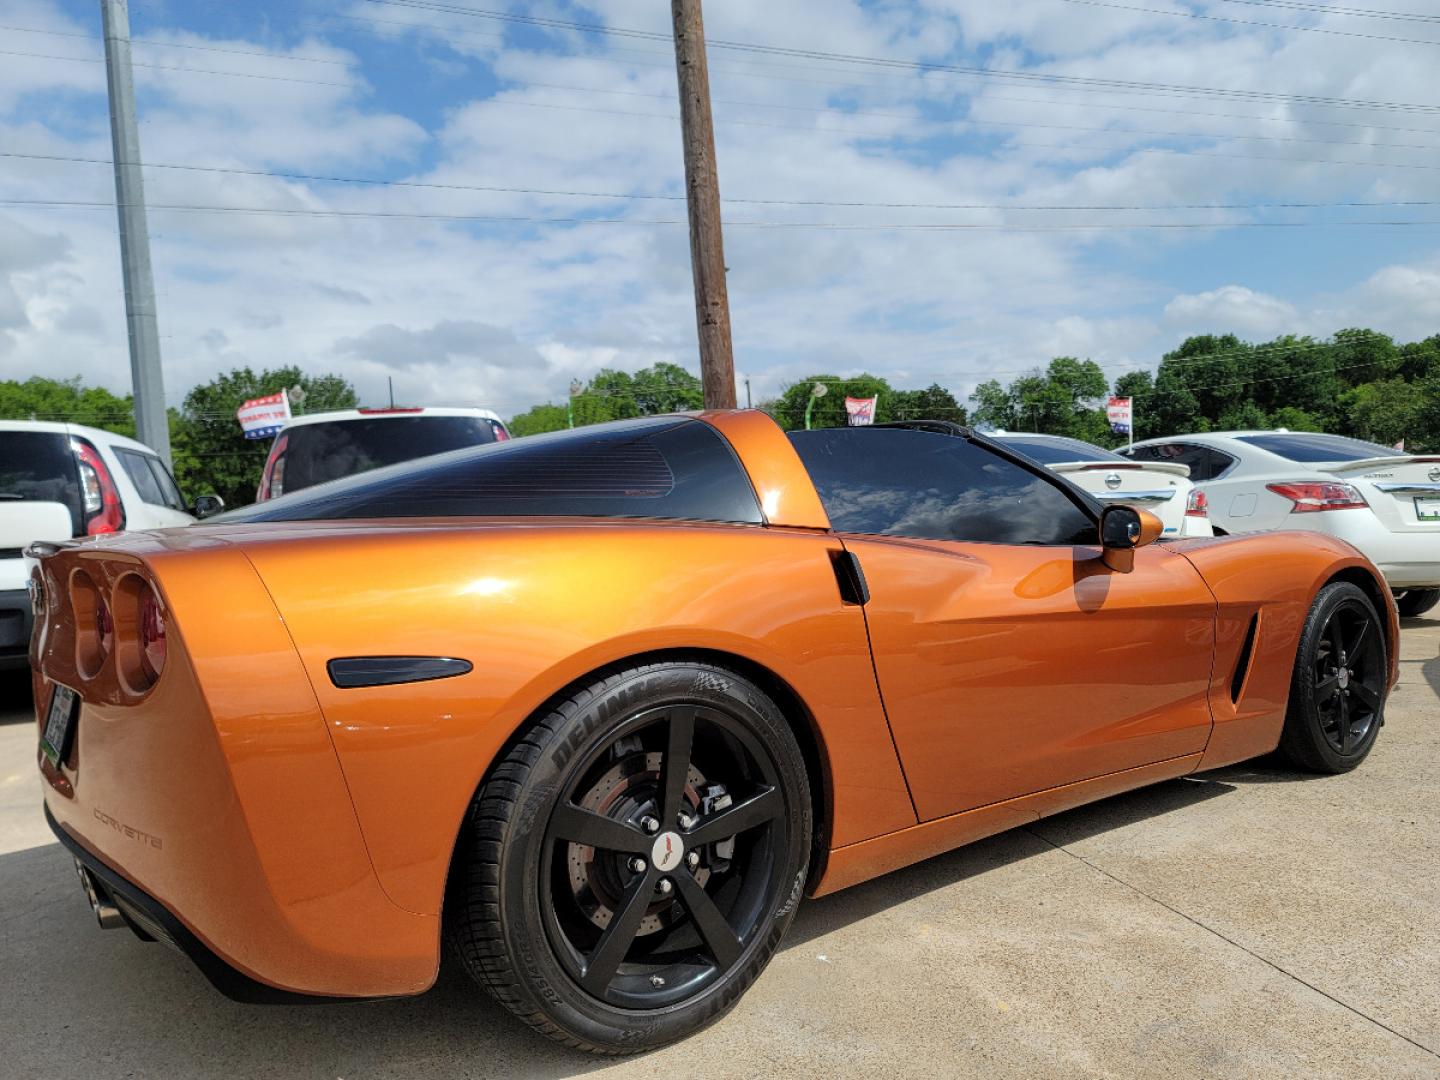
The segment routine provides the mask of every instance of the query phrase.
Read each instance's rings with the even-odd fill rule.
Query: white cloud
[[[1296,330],[1300,321],[1299,313],[1293,305],[1276,297],[1257,292],[1244,286],[1231,284],[1202,293],[1177,296],[1164,306],[1163,316],[1166,326],[1185,333],[1211,332],[1218,333],[1231,333],[1250,338],[1264,338]]]

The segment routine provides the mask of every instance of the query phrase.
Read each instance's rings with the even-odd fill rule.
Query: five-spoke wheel
[[[544,1033],[588,1049],[617,1052],[639,1051],[685,1036],[724,1014],[768,961],[795,909],[808,860],[812,815],[804,760],[786,717],[759,688],[739,674],[696,661],[650,665],[613,674],[566,701],[527,732],[482,788],[471,811],[450,901],[446,931],[470,971],[503,1003]]]
[[[1348,582],[1334,582],[1319,592],[1303,628],[1292,685],[1291,700],[1281,740],[1281,752],[1303,768],[1325,772],[1342,772],[1354,768],[1369,752],[1383,722],[1383,708],[1389,669],[1385,628],[1370,598],[1357,586]]]

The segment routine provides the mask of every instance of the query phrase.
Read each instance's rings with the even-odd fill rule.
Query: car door
[[[1188,560],[1160,545],[1139,549],[1131,574],[1114,573],[1101,562],[1092,505],[1044,473],[961,436],[894,428],[793,433],[792,438],[848,551],[857,558],[870,592],[865,610],[876,671],[891,728],[920,818],[928,820],[1097,776],[1201,752],[1212,726],[1207,697],[1213,647],[1215,600]]]

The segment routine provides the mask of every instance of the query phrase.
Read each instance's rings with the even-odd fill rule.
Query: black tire
[[[1367,594],[1350,582],[1333,582],[1319,591],[1303,626],[1279,750],[1290,763],[1308,771],[1336,774],[1353,770],[1370,753],[1383,722],[1383,710],[1389,672],[1385,626]]]
[[[470,975],[511,1011],[540,1033],[580,1050],[623,1055],[653,1049],[692,1034],[723,1016],[764,969],[790,923],[804,887],[812,834],[811,803],[804,759],[783,713],[754,683],[732,671],[700,660],[636,666],[605,675],[537,718],[494,768],[472,803],[456,852],[445,921],[447,937]],[[669,803],[680,807],[667,831],[657,821]],[[669,767],[686,739],[685,770]],[[732,840],[716,839],[737,826]]]
[[[1403,617],[1417,617],[1426,613],[1435,607],[1440,601],[1440,587],[1431,589],[1410,589],[1397,596],[1396,601],[1398,612]]]

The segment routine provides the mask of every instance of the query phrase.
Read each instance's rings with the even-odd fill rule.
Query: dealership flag
[[[285,390],[278,393],[245,401],[237,411],[237,417],[246,439],[261,439],[274,437],[291,418],[288,396]]]
[[[1113,431],[1119,434],[1132,434],[1132,398],[1109,397],[1107,408],[1107,416]]]
[[[848,426],[868,426],[874,423],[875,413],[878,400],[878,396],[869,398],[852,398],[847,396],[845,403],[848,416]]]

